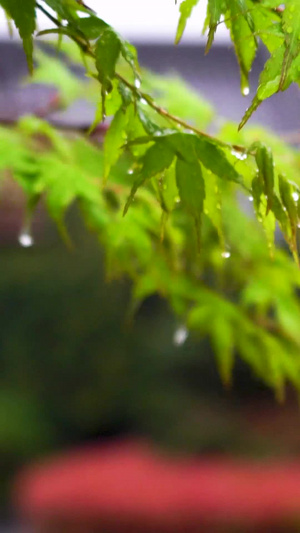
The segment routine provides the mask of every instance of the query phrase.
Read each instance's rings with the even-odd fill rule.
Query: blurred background
[[[53,224],[41,209],[36,215],[33,228],[34,244],[27,247],[19,239],[24,213],[23,199],[7,187],[0,192],[0,306],[1,310],[0,343],[1,388],[0,393],[0,498],[2,510],[2,533],[20,531],[10,504],[11,483],[23,466],[55,452],[68,450],[89,442],[102,442],[126,436],[143,437],[174,453],[204,455],[226,454],[245,457],[294,456],[300,452],[300,436],[297,400],[290,394],[285,405],[279,407],[270,392],[240,363],[236,365],[233,389],[227,392],[221,384],[208,341],[196,340],[177,322],[163,300],[153,297],[144,302],[131,326],[125,320],[130,300],[130,281],[106,282],[102,251],[96,239],[82,228],[75,209],[68,214],[68,225],[76,248],[70,252],[61,241]],[[179,8],[172,2],[143,2],[116,0],[101,2],[90,0],[89,5],[137,46],[141,65],[159,73],[177,72],[216,107],[217,116],[238,120],[251,100],[240,96],[238,66],[226,32],[222,28],[209,57],[205,57],[201,30],[206,4],[201,2],[189,24],[182,44],[175,48],[173,44]],[[24,114],[35,113],[47,117],[55,124],[84,130],[90,125],[94,110],[90,104],[81,100],[67,110],[55,110],[55,88],[38,84],[24,86],[22,82],[27,73],[23,53],[17,39],[8,40],[5,20],[1,17],[0,68],[0,123],[12,123]],[[298,126],[299,93],[294,88],[267,101],[256,113],[255,120],[279,133],[293,132]],[[258,73],[265,58],[263,50],[257,57],[251,76],[252,94],[256,85]],[[41,29],[46,25],[42,16],[38,22]]]

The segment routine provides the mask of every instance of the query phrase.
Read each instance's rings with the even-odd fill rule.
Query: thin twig
[[[220,140],[212,136],[193,126],[174,115],[170,113],[165,109],[157,105],[151,98],[148,94],[141,91],[131,83],[118,73],[115,74],[116,78],[123,82],[131,91],[137,94],[139,98],[147,101],[147,104],[159,114],[164,117],[174,122],[188,130],[192,131],[197,134],[217,143],[227,148],[233,149],[237,151],[246,152],[245,147],[238,145],[233,145]]]
[[[40,6],[39,2],[36,2],[36,7],[48,18],[57,26],[59,27],[63,27],[62,26],[61,22],[50,13],[41,5]]]

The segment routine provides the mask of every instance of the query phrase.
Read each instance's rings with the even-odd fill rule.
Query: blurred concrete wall
[[[239,70],[232,46],[215,45],[207,56],[204,55],[204,47],[200,45],[181,45],[176,47],[172,45],[162,44],[145,44],[137,43],[139,57],[141,65],[160,73],[178,73],[206,98],[213,103],[216,108],[219,120],[223,118],[239,121],[255,93],[259,74],[266,59],[266,54],[262,49],[256,59],[251,73],[250,80],[251,89],[248,97],[243,97],[240,92],[239,81]],[[34,104],[40,99],[42,101],[48,89],[38,88],[29,92],[24,89],[16,91],[18,83],[27,73],[27,68],[22,49],[16,42],[2,41],[0,45],[0,122],[4,114],[24,107],[24,111],[30,112],[31,99]],[[275,95],[262,104],[248,124],[261,123],[279,133],[295,131],[299,129],[299,118],[300,96],[298,87],[294,85],[287,91]],[[93,110],[82,109],[80,105],[71,111],[69,117],[73,125],[82,121],[82,116],[92,120]]]

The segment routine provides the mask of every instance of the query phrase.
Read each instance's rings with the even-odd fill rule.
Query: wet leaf
[[[121,53],[125,60],[130,66],[135,76],[135,79],[139,80],[140,77],[138,69],[137,51],[135,47],[130,43],[122,39],[121,44]]]
[[[176,180],[178,189],[182,204],[185,210],[194,218],[197,234],[198,249],[200,249],[201,235],[201,220],[205,195],[205,189],[202,171],[200,163],[196,159],[192,162],[187,162],[178,158],[176,164]]]
[[[0,4],[5,10],[14,22],[19,31],[20,37],[22,38],[24,50],[26,54],[29,69],[31,73],[33,69],[33,42],[32,38],[36,25],[35,17],[36,17],[35,11],[36,5],[35,0],[22,0],[22,3],[18,0],[0,0]]]
[[[205,191],[204,212],[209,218],[211,222],[216,229],[221,243],[222,248],[225,248],[225,242],[223,226],[222,213],[221,206],[222,198],[222,194],[220,190],[216,176],[209,171],[203,169],[203,174],[205,182]]]
[[[282,26],[285,33],[285,50],[280,81],[280,90],[284,90],[290,84],[291,80],[287,80],[290,67],[293,60],[299,55],[300,49],[300,42],[299,38],[300,34],[300,0],[291,0],[286,3],[282,18]]]
[[[213,43],[215,33],[222,14],[226,11],[226,4],[225,0],[208,0],[207,12],[207,16],[209,25],[209,30],[205,53],[206,52],[207,54]]]
[[[220,375],[223,383],[226,387],[230,387],[232,380],[232,375],[234,363],[234,347],[235,343],[234,338],[234,331],[231,322],[223,315],[216,314],[214,321],[213,319],[211,336],[214,350]]]
[[[258,90],[250,106],[245,113],[243,118],[239,126],[239,130],[243,127],[249,119],[253,113],[259,106],[263,100],[274,94],[280,90],[280,84],[282,67],[285,51],[284,44],[277,49],[275,51],[265,64],[264,69],[260,74]]]
[[[176,204],[178,197],[178,191],[176,181],[175,167],[174,162],[163,174],[162,178],[160,181],[160,191],[161,203],[163,210],[169,213],[173,210]]]
[[[293,197],[293,190],[292,186],[284,176],[279,175],[279,189],[282,203],[286,210],[290,220],[291,225],[294,231],[297,225],[298,217],[297,208],[297,204]]]
[[[200,218],[203,211],[203,204],[205,196],[205,190],[203,176],[201,166],[197,160],[193,162],[186,162],[177,158],[176,169],[176,181],[182,203],[185,209],[195,218]]]
[[[245,0],[229,0],[227,3],[230,16],[227,20],[227,24],[230,30],[232,40],[234,45],[240,68],[241,76],[241,93],[246,96],[249,94],[249,73],[252,67],[253,62],[255,58],[257,47],[255,36],[253,35],[254,25],[251,15]]]
[[[195,138],[195,150],[198,157],[202,164],[209,170],[219,177],[219,178],[241,184],[242,183],[242,179],[240,175],[232,164],[228,160],[226,157],[225,152],[214,143],[209,141],[206,139],[199,136]]]
[[[128,110],[125,111],[121,108],[115,115],[105,136],[104,143],[104,181],[106,181],[109,175],[112,166],[116,163],[120,156],[122,151],[121,149],[124,143],[125,130],[129,119],[129,115]]]
[[[179,43],[181,39],[186,26],[187,21],[190,17],[192,13],[193,8],[198,4],[199,0],[184,0],[181,2],[180,9],[180,17],[177,29],[175,43],[177,44]]]
[[[83,33],[85,37],[91,40],[94,40],[99,38],[105,29],[109,28],[109,25],[100,18],[93,16],[83,18],[79,18],[76,22],[76,27]]]
[[[260,212],[261,201],[261,196],[263,192],[264,188],[264,184],[260,173],[259,173],[253,178],[252,185],[252,193],[254,205],[256,212],[259,218],[261,211]]]
[[[98,72],[99,80],[104,86],[105,90],[110,91],[112,88],[112,80],[114,76],[115,72],[116,64],[118,60],[121,50],[121,42],[119,36],[109,27],[102,32],[100,37],[97,42],[95,51],[96,55],[96,64]]]
[[[133,200],[138,189],[150,178],[162,172],[170,166],[174,158],[174,154],[165,143],[158,142],[149,148],[141,160],[141,166],[140,170],[136,171],[135,176],[136,178],[132,187],[131,192],[124,209],[124,215],[126,214]]]
[[[258,142],[248,149],[252,152],[255,148],[255,157],[259,173],[259,177],[258,178],[263,184],[264,193],[267,199],[267,213],[269,212],[272,206],[272,202],[274,190],[274,168],[273,155],[271,149],[262,143]]]

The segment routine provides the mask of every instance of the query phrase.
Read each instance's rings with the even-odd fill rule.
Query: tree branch
[[[127,80],[120,74],[116,72],[115,76],[118,80],[123,82],[131,91],[131,92],[139,97],[139,99],[144,99],[150,107],[160,115],[179,125],[188,130],[217,143],[222,146],[236,151],[242,153],[246,153],[247,149],[243,146],[224,142],[214,137],[184,121],[178,117],[170,113],[165,109],[156,104],[148,94],[141,91],[133,84]],[[91,57],[95,58],[95,54],[92,49],[88,40],[84,41],[75,35],[70,36],[83,52]],[[42,6],[36,1],[36,6],[59,28],[63,28],[62,23],[51,14]]]

